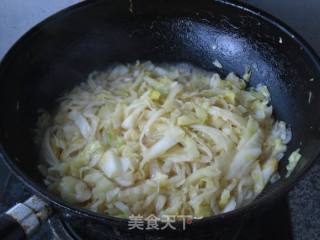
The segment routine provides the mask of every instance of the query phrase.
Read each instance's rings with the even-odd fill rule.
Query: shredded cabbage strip
[[[269,103],[270,95],[265,85],[247,89],[245,80],[231,73],[223,80],[218,74],[205,71],[185,64],[175,65],[155,65],[150,62],[136,63],[137,64],[117,65],[104,72],[95,72],[90,75],[88,81],[79,85],[61,99],[57,112],[51,116],[43,111],[39,120],[38,140],[41,144],[41,151],[46,162],[41,165],[48,188],[70,203],[98,212],[125,218],[132,214],[163,216],[167,214],[190,215],[201,217],[223,213],[248,204],[259,194],[277,171],[278,163],[286,150],[286,144],[291,140],[291,133],[284,122],[274,120],[272,116],[272,107]]]

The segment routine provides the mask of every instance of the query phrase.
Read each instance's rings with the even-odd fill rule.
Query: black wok
[[[40,197],[52,207],[54,213],[69,221],[71,226],[83,232],[94,233],[97,239],[119,239],[117,233],[137,239],[144,239],[150,236],[163,237],[167,239],[192,233],[198,239],[209,232],[216,232],[216,238],[221,230],[232,224],[236,224],[240,218],[254,215],[266,210],[275,201],[290,190],[308,169],[319,155],[320,137],[320,61],[308,44],[295,32],[271,16],[261,11],[233,1],[191,0],[161,0],[157,1],[135,0],[101,1],[85,1],[56,14],[33,28],[18,41],[7,54],[0,65],[0,141],[5,163],[15,175],[29,187],[32,192]],[[276,117],[289,123],[293,132],[293,138],[288,147],[287,154],[281,162],[280,169],[281,179],[268,187],[255,201],[247,206],[228,213],[196,220],[188,227],[187,231],[181,231],[182,222],[174,223],[180,230],[173,231],[168,229],[154,232],[128,232],[128,221],[95,213],[69,205],[47,191],[37,167],[39,160],[39,152],[33,141],[38,108],[55,109],[56,99],[75,85],[84,80],[91,71],[102,69],[115,62],[133,62],[138,59],[159,62],[188,62],[205,69],[217,71],[223,75],[232,71],[242,76],[245,66],[252,66],[252,86],[261,83],[267,85],[270,90]],[[284,178],[288,155],[297,148],[301,148],[302,158],[290,178]],[[216,58],[223,64],[223,70],[216,69],[212,63]],[[2,224],[1,236],[9,231]],[[309,102],[310,91],[312,96]]]

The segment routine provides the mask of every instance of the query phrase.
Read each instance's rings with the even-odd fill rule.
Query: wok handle
[[[42,200],[36,196],[32,196],[27,200],[23,203],[18,203],[14,206],[4,213],[0,215],[0,239],[7,240],[19,240],[26,239],[34,233],[40,226],[42,222],[46,221],[51,212],[47,204]]]
[[[21,225],[12,217],[11,216],[4,213],[0,215],[0,234],[1,238],[5,240],[22,239],[26,239],[26,235]]]

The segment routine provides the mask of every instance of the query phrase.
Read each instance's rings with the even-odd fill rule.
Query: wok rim
[[[14,175],[31,190],[31,192],[39,196],[53,206],[63,210],[71,212],[77,215],[102,222],[107,222],[115,224],[128,224],[128,218],[120,218],[98,213],[82,208],[77,207],[65,202],[61,199],[47,190],[43,188],[36,182],[27,177],[11,159],[7,154],[4,148],[0,142],[0,155],[2,155],[5,164]],[[265,194],[263,199],[257,199],[245,206],[236,209],[232,211],[198,219],[194,219],[192,223],[193,226],[204,223],[211,223],[223,220],[246,216],[253,211],[266,205],[279,198],[290,191],[320,157],[320,148],[315,158],[308,161],[297,175],[291,177],[271,194]],[[233,0],[215,0],[214,3],[221,4],[253,15],[258,18],[260,18],[290,37],[298,44],[314,64],[318,66],[320,75],[320,58],[312,47],[301,36],[285,23],[270,14],[251,5]],[[42,26],[47,24],[64,15],[76,10],[102,2],[103,0],[85,1],[75,4],[60,11],[50,16],[34,26],[20,37],[8,51],[0,62],[0,75],[16,54],[24,47],[25,42],[34,36]],[[177,221],[172,225],[182,224],[181,221]]]

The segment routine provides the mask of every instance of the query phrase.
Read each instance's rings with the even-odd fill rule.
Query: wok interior
[[[12,49],[3,62],[0,72],[1,87],[0,94],[1,113],[0,124],[0,140],[7,154],[11,159],[26,176],[44,187],[43,178],[37,168],[39,160],[39,150],[34,143],[34,131],[39,109],[54,109],[57,105],[56,99],[76,85],[85,80],[90,72],[107,68],[111,64],[117,62],[123,63],[148,60],[155,62],[188,62],[208,70],[217,71],[223,75],[231,71],[242,75],[246,66],[251,66],[252,72],[251,85],[266,84],[270,91],[276,117],[290,124],[293,134],[293,138],[289,145],[287,153],[280,167],[280,174],[284,175],[288,154],[300,146],[303,157],[291,178],[296,177],[315,158],[319,151],[320,135],[319,131],[320,115],[318,109],[320,98],[316,91],[320,91],[319,65],[297,40],[265,20],[242,10],[210,1],[192,3],[188,1],[183,9],[174,0],[170,6],[151,4],[135,5],[136,13],[132,15],[122,0],[111,7],[105,2],[88,4],[70,11],[34,28],[29,34]],[[212,63],[216,58],[222,63],[223,69],[216,69]],[[287,180],[283,178],[269,190],[278,187]],[[313,92],[311,104],[308,103],[309,90]],[[310,82],[311,77],[316,81]]]

